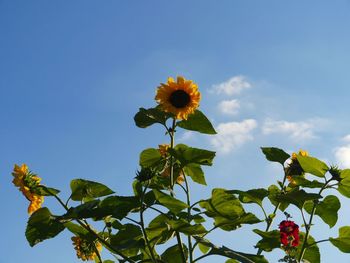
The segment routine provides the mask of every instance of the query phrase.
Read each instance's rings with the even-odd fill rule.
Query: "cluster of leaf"
[[[26,233],[27,241],[32,246],[46,239],[53,238],[65,229],[86,240],[98,241],[115,256],[114,260],[118,262],[137,262],[192,263],[208,256],[215,255],[226,257],[227,263],[242,262],[268,262],[261,253],[271,251],[276,248],[282,249],[279,231],[270,229],[278,211],[284,212],[291,204],[301,211],[310,214],[311,221],[305,221],[305,233],[300,233],[300,245],[289,257],[300,261],[300,256],[306,261],[315,263],[320,262],[320,253],[316,241],[310,234],[313,214],[319,217],[332,228],[336,224],[341,203],[336,195],[323,195],[329,189],[335,189],[344,196],[350,197],[350,170],[339,170],[333,167],[329,168],[326,164],[316,158],[298,155],[297,160],[303,170],[302,174],[293,176],[293,183],[286,184],[288,166],[286,162],[291,156],[278,148],[261,148],[267,159],[281,164],[285,172],[283,181],[269,187],[244,191],[215,188],[208,199],[195,201],[190,200],[190,183],[207,185],[202,166],[211,166],[215,155],[212,151],[190,147],[181,143],[169,148],[167,156],[163,156],[157,148],[147,148],[140,153],[140,169],[133,184],[133,194],[129,196],[119,196],[103,184],[77,178],[71,182],[71,196],[65,203],[58,196],[58,191],[52,188],[43,187],[42,194],[54,196],[67,211],[61,215],[53,215],[46,206],[33,213],[28,222]],[[141,108],[134,118],[137,126],[143,128],[160,123],[173,138],[177,127],[206,134],[216,134],[213,126],[202,112],[197,109],[187,120],[177,121],[168,127],[168,122],[173,120],[173,116],[157,108],[147,109]],[[254,232],[262,238],[256,245],[258,252],[248,253],[238,251],[221,245],[217,245],[208,240],[208,234],[218,229],[233,231],[247,224],[261,224],[266,223],[265,232],[255,228]],[[327,239],[343,252],[350,253],[350,227],[341,227],[339,231],[339,237]],[[265,219],[259,219],[255,214],[246,211],[245,206],[253,203],[264,211]],[[100,231],[92,228],[91,224],[96,221],[103,222],[103,227]],[[275,207],[274,212],[268,215],[265,211],[265,201],[270,203],[269,207]],[[181,174],[185,176],[184,184],[174,183]],[[172,177],[162,175],[166,169],[171,169]],[[69,200],[79,202],[70,207]],[[318,177],[314,180],[309,180],[309,175]],[[186,201],[180,200],[180,190]],[[110,263],[115,261],[105,259],[104,263]],[[96,262],[102,261],[96,257]]]
[[[320,262],[320,252],[317,245],[318,241],[313,238],[310,234],[314,214],[318,217],[331,228],[336,225],[338,218],[338,212],[341,206],[341,202],[337,196],[329,193],[336,191],[346,197],[350,198],[350,169],[341,170],[333,166],[329,167],[322,161],[316,158],[308,156],[297,155],[297,164],[300,165],[302,173],[298,174],[291,174],[290,180],[288,184],[286,183],[290,165],[286,165],[286,161],[290,158],[289,154],[278,148],[270,147],[272,148],[261,148],[267,159],[267,160],[280,163],[284,169],[285,175],[284,182],[278,182],[278,185],[272,185],[268,188],[268,192],[267,196],[272,204],[279,210],[283,212],[292,204],[300,213],[300,217],[306,232],[300,232],[300,243],[296,250],[287,256],[299,260],[303,259],[306,262]],[[257,247],[265,251],[270,251],[276,248],[281,248],[278,230],[269,231],[253,230],[263,238],[258,242]],[[329,241],[343,253],[350,253],[350,226],[339,227],[339,237],[335,238],[329,237],[320,242]],[[308,219],[305,214],[309,215]]]

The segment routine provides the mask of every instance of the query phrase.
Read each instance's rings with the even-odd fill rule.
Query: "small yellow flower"
[[[158,150],[162,157],[166,157],[167,155],[168,150],[170,147],[170,145],[168,144],[160,144]]]
[[[162,84],[158,87],[155,99],[161,107],[165,112],[169,112],[174,114],[176,118],[182,120],[182,119],[186,120],[190,114],[194,113],[195,110],[199,107],[199,103],[201,98],[201,94],[198,90],[198,86],[191,80],[186,80],[183,76],[178,76],[176,83],[173,78],[169,77],[166,84]]]
[[[90,242],[77,236],[75,236],[70,239],[73,241],[73,245],[76,251],[77,257],[83,260],[84,261],[94,260],[97,255],[96,250],[94,249],[96,249],[100,252],[102,249],[102,245],[97,241]]]
[[[12,174],[14,178],[12,182],[22,193],[30,202],[28,209],[28,213],[31,214],[40,208],[44,200],[44,197],[36,194],[35,192],[34,194],[34,188],[40,185],[41,178],[33,174],[29,171],[28,166],[25,164],[21,164],[23,165],[19,166],[15,164]]]

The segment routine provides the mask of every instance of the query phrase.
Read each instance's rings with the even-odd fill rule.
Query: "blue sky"
[[[11,173],[14,163],[27,163],[32,170],[40,174],[45,184],[61,189],[63,198],[69,196],[69,180],[81,177],[106,183],[120,194],[131,194],[130,184],[138,167],[138,155],[141,150],[168,141],[159,126],[144,130],[134,127],[133,118],[139,107],[153,107],[156,87],[170,76],[183,75],[198,83],[202,96],[201,108],[213,122],[219,133],[216,137],[194,135],[190,133],[179,134],[178,141],[219,151],[213,167],[206,170],[209,188],[195,187],[193,191],[196,199],[209,197],[211,187],[241,188],[246,189],[266,186],[274,182],[281,173],[276,166],[266,161],[259,150],[259,146],[278,146],[290,152],[302,148],[329,163],[336,163],[343,167],[350,167],[350,129],[348,108],[350,76],[348,72],[350,57],[350,1],[234,1],[228,0],[212,1],[35,1],[0,0],[0,163],[0,194],[3,204],[0,222],[3,227],[1,240],[2,254],[0,262],[15,263],[22,261],[44,263],[78,262],[71,246],[70,234],[64,233],[31,249],[24,238],[27,202],[11,184]],[[244,231],[213,235],[212,239],[219,243],[225,241],[227,245],[237,250],[254,252],[253,245],[257,237]],[[329,244],[321,244],[322,262],[347,262],[350,255],[340,253]],[[321,239],[337,235],[337,227],[350,224],[350,217],[343,211],[335,229],[316,228],[312,234]],[[54,202],[47,199],[45,203],[57,213],[63,212]],[[269,256],[272,263],[283,254]],[[241,235],[247,235],[247,239],[242,242]]]

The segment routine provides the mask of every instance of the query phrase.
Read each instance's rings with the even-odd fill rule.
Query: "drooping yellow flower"
[[[102,249],[102,245],[97,241],[90,242],[77,236],[75,236],[70,239],[74,242],[73,243],[74,248],[76,251],[77,257],[83,260],[84,261],[94,260],[97,255],[95,248],[100,252]]]
[[[14,169],[12,173],[12,174],[14,177],[13,181],[12,181],[14,185],[20,188],[20,189],[24,188],[24,179],[29,172],[28,167],[26,164],[22,164],[22,166],[17,166],[19,165],[15,164]]]
[[[39,195],[34,192],[35,187],[39,186],[41,180],[42,179],[37,176],[29,171],[28,166],[25,164],[21,164],[23,165],[19,166],[15,164],[12,174],[14,176],[13,183],[22,193],[30,202],[28,209],[28,213],[31,214],[40,208],[44,200],[44,197]]]
[[[155,99],[161,107],[165,112],[169,112],[174,114],[176,118],[182,120],[182,119],[186,120],[190,114],[194,113],[195,110],[199,107],[199,103],[201,98],[201,94],[198,90],[198,86],[191,80],[186,80],[183,76],[178,76],[176,83],[173,78],[169,77],[166,84],[162,84],[158,87]]]
[[[168,144],[160,144],[158,150],[162,157],[166,157],[167,156],[167,152],[170,147],[170,145]]]
[[[28,213],[31,214],[33,213],[40,208],[41,208],[42,204],[44,200],[44,198],[45,197],[34,194],[32,194],[32,198],[30,200],[30,205],[28,207]]]

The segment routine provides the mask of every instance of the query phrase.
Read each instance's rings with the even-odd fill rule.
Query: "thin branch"
[[[135,261],[126,256],[121,252],[117,250],[116,250],[107,242],[102,238],[94,231],[87,225],[82,221],[78,219],[75,220],[78,222],[79,226],[80,225],[88,231],[89,231],[89,233],[93,235],[107,248],[129,262],[134,263],[135,263]],[[57,195],[51,192],[47,189],[46,189],[48,192],[50,194],[64,207],[67,212],[69,208],[66,205]]]
[[[140,211],[140,224],[142,231],[143,234],[145,239],[146,244],[150,252],[150,257],[151,255],[152,262],[157,263],[156,258],[153,252],[153,249],[150,244],[145,227],[144,223],[144,219],[143,214],[146,208],[144,208],[144,197],[148,187],[147,184],[142,192],[140,203],[141,206]]]
[[[191,211],[190,196],[190,192],[188,182],[183,169],[182,170],[182,171],[184,179],[186,189],[187,205],[188,206],[187,211],[187,218],[189,224],[191,221]],[[193,254],[192,239],[191,241],[192,237],[191,235],[188,235],[188,240],[189,258],[189,263],[193,263]]]
[[[306,232],[302,246],[301,252],[299,257],[298,262],[301,262],[304,256],[307,246],[307,241],[310,234],[310,230],[312,225],[312,221],[315,213],[316,212],[317,202],[314,201],[314,202],[310,217],[309,222],[306,226],[305,224]],[[331,179],[327,180],[320,190],[318,194],[321,195],[322,191],[326,189],[329,182],[332,181],[332,177]]]

